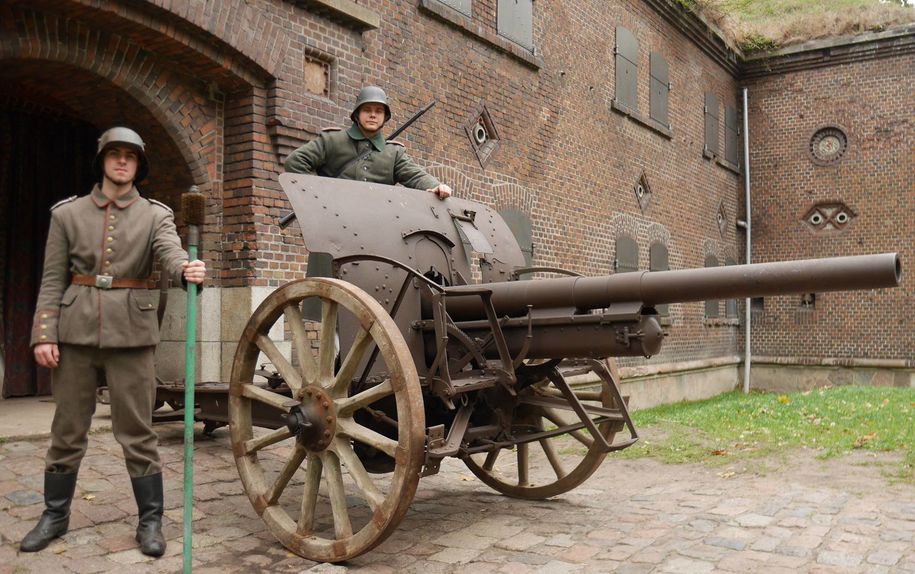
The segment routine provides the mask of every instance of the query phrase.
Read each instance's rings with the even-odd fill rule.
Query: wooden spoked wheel
[[[520,443],[513,448],[474,454],[464,458],[465,464],[482,481],[495,490],[508,496],[525,499],[540,500],[565,493],[580,485],[596,471],[606,457],[606,452],[600,448],[586,428],[547,438],[524,442],[526,436],[576,423],[580,420],[568,405],[561,407],[525,404],[522,398],[539,396],[558,398],[563,396],[552,380],[563,375],[554,370],[546,380],[526,388],[519,393],[519,401],[512,420],[512,434]],[[614,402],[606,391],[588,391],[574,390],[582,404],[611,408]],[[609,443],[623,423],[605,422],[596,426]]]
[[[358,287],[335,278],[310,278],[287,283],[269,295],[248,320],[235,355],[230,384],[229,417],[233,451],[244,488],[257,512],[280,542],[296,554],[315,561],[336,562],[362,554],[382,542],[402,520],[415,493],[423,461],[424,445],[424,413],[420,386],[413,361],[399,329],[381,305]],[[370,475],[354,450],[356,444],[387,454],[394,461],[392,473]],[[322,315],[315,354],[301,315],[301,301],[315,297],[321,301]],[[288,388],[285,395],[268,389],[254,374],[264,354],[282,376]],[[282,316],[291,335],[294,364],[267,335]],[[283,412],[279,428],[268,430],[254,427],[265,405]],[[377,347],[374,373],[385,372],[357,390],[354,385]],[[340,338],[338,324],[353,326],[355,333],[351,344],[338,353]],[[382,433],[357,422],[355,414],[384,421]],[[387,407],[383,414],[377,409],[380,403]]]

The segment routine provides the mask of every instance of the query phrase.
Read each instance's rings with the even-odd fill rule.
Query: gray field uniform
[[[98,370],[104,370],[111,399],[113,433],[123,448],[129,476],[140,477],[161,472],[156,435],[150,423],[155,397],[154,354],[159,335],[155,301],[149,289],[104,286],[74,284],[77,277],[109,276],[116,281],[127,280],[140,284],[149,278],[155,257],[160,259],[163,269],[177,285],[183,280],[181,263],[188,258],[179,241],[171,209],[163,204],[140,196],[136,187],[117,200],[108,200],[97,185],[89,195],[64,201],[53,207],[40,290],[30,344],[59,343],[60,352],[59,366],[52,370],[52,393],[57,405],[52,426],[52,437],[46,460],[46,473],[76,473],[86,449],[88,431],[94,409]]]

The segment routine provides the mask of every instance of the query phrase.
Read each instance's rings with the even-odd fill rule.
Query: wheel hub
[[[310,386],[302,389],[302,404],[291,409],[286,416],[286,426],[296,437],[298,442],[311,451],[322,451],[328,447],[335,433],[336,417],[332,399],[323,389],[315,386]]]

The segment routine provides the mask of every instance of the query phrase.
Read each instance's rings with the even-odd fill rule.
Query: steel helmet
[[[388,98],[383,89],[377,86],[366,86],[361,89],[351,113],[350,117],[353,122],[358,122],[357,118],[359,109],[363,104],[370,103],[379,103],[383,105],[385,109],[385,122],[389,121],[392,115],[389,105]]]
[[[139,158],[136,176],[134,181],[139,182],[145,179],[148,174],[149,168],[145,152],[145,144],[140,135],[130,128],[124,127],[114,127],[105,131],[99,138],[97,152],[93,165],[94,171],[98,181],[101,181],[104,174],[103,161],[103,153],[106,149],[115,145],[125,145],[134,149],[138,154]]]

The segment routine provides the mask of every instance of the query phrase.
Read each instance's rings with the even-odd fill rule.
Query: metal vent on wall
[[[648,181],[646,172],[643,170],[634,188],[635,195],[642,213],[645,214],[650,206],[652,197],[652,192]]]
[[[469,120],[464,126],[465,131],[470,141],[473,151],[481,166],[485,168],[486,164],[499,145],[499,134],[485,105],[480,104],[471,116]]]
[[[841,230],[847,227],[857,215],[852,209],[842,202],[826,202],[814,205],[805,213],[802,219],[810,228],[816,231],[836,231]]]
[[[844,155],[847,149],[848,142],[845,130],[838,126],[834,125],[819,128],[813,135],[810,140],[809,149],[812,160],[819,165],[826,165],[837,163]]]

